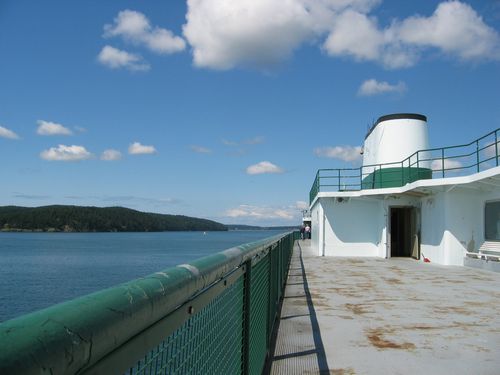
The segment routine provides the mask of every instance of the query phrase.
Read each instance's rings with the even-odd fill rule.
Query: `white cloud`
[[[129,146],[128,150],[129,154],[153,154],[157,152],[157,151],[154,146],[148,145],[142,145],[142,144],[138,142],[134,142]]]
[[[67,128],[60,124],[52,122],[42,120],[38,120],[37,122],[38,126],[37,130],[37,134],[46,136],[59,135],[70,135],[72,134],[71,130]]]
[[[187,21],[183,28],[184,36],[192,47],[194,64],[199,67],[215,69],[230,69],[236,67],[246,67],[269,68],[287,59],[303,44],[321,45],[328,55],[335,57],[350,57],[357,61],[373,61],[391,69],[409,67],[416,64],[426,49],[433,48],[464,60],[479,60],[500,59],[500,37],[498,32],[486,24],[473,8],[459,1],[446,1],[439,4],[431,16],[414,16],[401,20],[393,20],[387,26],[379,25],[379,20],[370,12],[382,1],[376,0],[246,0],[231,1],[209,0],[188,0]]]
[[[247,0],[231,1],[209,0],[188,0],[187,22],[183,29],[184,35],[192,47],[195,66],[217,69],[229,69],[239,66],[248,66],[262,68],[268,68],[287,59],[298,48],[304,43],[314,44],[330,30],[338,14],[346,10],[363,13],[370,12],[382,0]]]
[[[485,24],[483,20],[471,6],[459,1],[447,1],[439,4],[434,13],[429,17],[416,16],[410,17],[394,26],[401,41],[405,43],[422,47],[434,47],[440,49],[444,52],[455,55],[464,60],[481,59],[500,59],[500,37],[497,31]]]
[[[87,131],[87,129],[83,127],[79,126],[74,126],[74,128],[77,132],[82,133],[88,132]]]
[[[197,153],[208,154],[212,152],[213,151],[207,148],[202,146],[192,145],[190,147],[192,151]]]
[[[113,24],[108,24],[104,26],[104,37],[111,37],[119,36],[137,45],[142,45],[154,52],[162,54],[171,54],[185,50],[186,44],[183,38],[176,36],[169,30],[158,27],[152,27],[148,18],[142,13],[130,10],[125,10],[119,12]]]
[[[334,19],[330,33],[323,46],[327,53],[333,56],[350,56],[359,61],[365,60],[378,62],[388,68],[397,68],[408,67],[416,64],[424,50],[428,48],[436,48],[445,54],[456,56],[463,60],[500,60],[500,35],[492,28],[485,24],[481,17],[468,5],[459,1],[447,1],[439,4],[434,13],[430,17],[412,16],[401,21],[395,20],[386,28],[379,28],[376,18],[371,17],[367,14],[349,10],[337,15]]]
[[[497,146],[495,148],[495,142],[487,142],[482,146],[483,150],[484,158],[491,158],[496,157],[497,149],[500,153],[500,142],[497,142]]]
[[[229,146],[250,145],[254,145],[261,144],[265,142],[265,137],[261,136],[254,136],[256,137],[245,139],[243,140],[238,142],[225,139],[222,139],[222,143],[225,145]]]
[[[250,145],[253,145],[260,144],[264,143],[265,139],[263,136],[256,136],[256,137],[244,140],[243,143]]]
[[[222,139],[222,143],[227,146],[231,147],[234,149],[228,154],[234,156],[240,156],[245,154],[248,152],[249,148],[254,146],[265,142],[265,137],[261,136],[255,136],[255,137],[242,140],[238,141],[234,141],[225,139]]]
[[[239,65],[261,67],[271,66],[288,58],[299,45],[313,36],[311,21],[307,10],[301,0],[280,1],[276,0],[245,0],[231,1],[209,0],[188,0],[187,22],[183,29],[184,35],[192,47],[195,66],[217,69],[230,69]]]
[[[14,132],[13,131],[2,126],[0,126],[0,137],[11,139],[19,139],[19,136]]]
[[[371,18],[364,14],[351,10],[349,10],[335,17],[331,31],[323,46],[329,55],[349,55],[353,57],[357,60],[374,60],[378,58],[380,47],[383,43],[383,35],[379,32],[376,19]]]
[[[51,198],[51,196],[47,195],[28,194],[22,193],[14,193],[12,196],[12,197],[21,199],[30,200],[45,200]]]
[[[223,217],[228,218],[233,222],[260,225],[265,225],[294,224],[298,225],[301,221],[302,217],[302,211],[308,208],[308,204],[304,201],[296,201],[295,203],[285,206],[260,206],[244,204],[228,209],[223,213]]]
[[[145,211],[144,207],[146,206],[152,209],[156,210],[172,205],[181,204],[182,200],[175,198],[162,198],[146,197],[127,195],[119,195],[115,196],[103,195],[66,195],[65,199],[90,202],[86,205],[95,205],[100,206],[104,203],[106,207],[111,205],[116,206],[121,206],[133,208]]]
[[[333,1],[326,0],[326,3],[330,3],[335,11],[341,11],[347,9],[351,9],[366,13],[368,13],[379,5],[384,1],[382,0],[331,0]]]
[[[93,155],[84,148],[86,147],[74,145],[70,146],[62,145],[58,145],[58,147],[53,147],[40,153],[40,157],[45,160],[52,161],[78,161],[83,160],[90,159]]]
[[[358,161],[362,159],[361,150],[361,146],[336,146],[334,147],[320,147],[314,149],[314,154],[319,157],[322,157],[338,159],[348,162],[353,162]]]
[[[404,93],[407,89],[405,82],[399,82],[396,84],[392,85],[387,82],[383,81],[378,81],[374,79],[370,79],[363,82],[358,91],[358,95],[363,96],[371,96],[380,94],[391,93]]]
[[[323,46],[324,50],[331,56],[349,56],[353,58],[357,61],[376,61],[388,68],[399,68],[412,66],[417,62],[418,56],[415,50],[405,45],[401,44],[393,28],[389,27],[384,30],[379,28],[377,19],[366,14],[351,10],[348,10],[335,17],[330,32]]]
[[[462,168],[463,166],[461,162],[457,160],[449,159],[444,159],[444,169]],[[443,165],[442,160],[433,160],[431,164],[431,169],[434,171],[440,171],[443,169]]]
[[[238,146],[238,142],[228,140],[224,139],[222,139],[222,143],[225,145],[230,146]]]
[[[122,154],[120,151],[112,149],[108,149],[102,152],[100,159],[106,161],[114,161],[119,160],[122,158]]]
[[[106,45],[101,51],[98,56],[98,61],[102,64],[112,69],[125,68],[132,71],[146,71],[150,69],[150,65],[146,62],[143,59],[140,55],[133,54],[113,47],[108,45]]]
[[[307,202],[303,201],[298,201],[295,203],[295,207],[299,210],[304,210],[309,208],[309,204]]]
[[[261,220],[275,219],[279,219],[292,220],[298,217],[297,209],[296,211],[287,207],[274,207],[260,206],[244,205],[240,205],[240,206],[233,208],[227,210],[224,214],[224,216],[232,218],[251,218]]]
[[[283,169],[272,163],[268,161],[263,161],[261,162],[247,167],[246,172],[246,173],[251,175],[262,174],[273,174],[284,173]]]

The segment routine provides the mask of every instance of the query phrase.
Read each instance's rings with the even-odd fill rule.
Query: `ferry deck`
[[[410,258],[338,257],[321,257],[312,249],[308,240],[295,242],[270,371],[274,374],[499,374],[500,367],[500,273],[462,266],[447,266],[416,261]]]

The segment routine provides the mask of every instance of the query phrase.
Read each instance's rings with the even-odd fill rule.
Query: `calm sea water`
[[[64,301],[140,277],[244,243],[251,242],[278,234],[281,231],[230,231],[223,232],[180,232],[144,233],[0,233],[0,322]]]

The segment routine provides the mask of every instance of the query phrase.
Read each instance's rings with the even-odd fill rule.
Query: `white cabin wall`
[[[421,256],[429,259],[433,262],[441,264],[444,264],[445,260],[444,248],[445,238],[444,234],[445,222],[445,208],[444,193],[440,193],[433,196],[422,199],[421,210]]]
[[[484,207],[484,195],[480,192],[473,190],[459,190],[447,192],[442,192],[422,200],[422,237],[421,252],[433,262],[445,265],[463,265],[463,261],[467,247],[472,247],[477,250],[484,235],[483,213]]]
[[[446,194],[445,203],[445,227],[444,229],[446,238],[444,251],[445,255],[444,264],[451,265],[463,265],[463,261],[468,245],[470,246],[472,241],[476,242],[478,233],[483,232],[483,209],[484,194],[474,190],[466,191],[452,191]]]
[[[321,199],[316,202],[316,203],[311,210],[311,246],[317,253],[317,255],[321,255],[320,240],[322,237],[323,230],[322,225],[323,210],[321,204]]]
[[[350,199],[339,202],[334,198],[322,198],[321,200],[325,216],[325,255],[330,256],[379,256],[380,236],[381,229],[380,225],[383,214],[381,202],[376,200],[356,199]]]
[[[458,187],[449,191],[443,191],[427,197],[417,198],[406,196],[387,196],[383,199],[363,198],[354,198],[344,199],[342,203],[336,197],[320,198],[311,210],[312,222],[312,246],[319,256],[323,255],[323,243],[326,256],[367,256],[388,257],[387,244],[388,220],[391,207],[413,206],[420,207],[421,254],[435,263],[446,265],[462,265],[466,250],[477,250],[484,241],[484,206],[487,201],[500,200],[500,191],[487,192]]]
[[[387,250],[387,235],[388,227],[387,229],[388,217],[388,208],[385,204],[381,203],[380,207],[381,212],[379,216],[379,220],[378,224],[379,230],[379,235],[378,256],[384,258],[390,257]]]

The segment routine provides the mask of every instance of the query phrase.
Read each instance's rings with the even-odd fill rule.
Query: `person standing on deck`
[[[310,239],[311,237],[311,229],[309,225],[310,224],[306,224],[305,229],[305,237],[306,239]]]
[[[300,231],[302,241],[303,240],[305,239],[305,225],[302,225]]]

